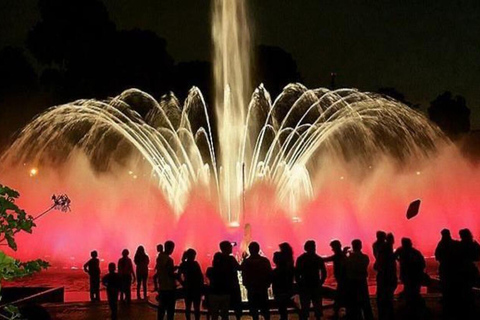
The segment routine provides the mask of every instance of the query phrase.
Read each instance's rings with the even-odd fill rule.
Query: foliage
[[[467,106],[465,98],[459,95],[454,96],[451,92],[446,91],[438,96],[436,99],[431,102],[428,112],[430,119],[436,123],[451,139],[456,140],[464,134],[470,132],[470,117],[471,111]]]
[[[17,251],[17,244],[15,240],[15,235],[20,232],[32,233],[32,229],[36,226],[34,222],[35,218],[27,213],[22,209],[18,207],[15,201],[19,196],[18,192],[6,186],[0,185],[0,245],[6,245],[13,250]],[[24,262],[17,260],[1,251],[0,252],[0,280],[9,280],[29,275],[47,268],[49,263],[40,259]],[[15,306],[7,305],[1,309],[2,316],[11,319],[19,319],[20,317],[18,310]]]

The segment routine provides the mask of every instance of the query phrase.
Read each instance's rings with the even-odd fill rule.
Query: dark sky
[[[422,104],[423,109],[440,93],[446,90],[465,96],[467,104],[472,111],[472,128],[480,129],[480,0],[461,1],[449,0],[389,0],[249,0],[256,43],[279,46],[293,55],[308,87],[328,86],[330,71],[338,73],[338,85],[374,91],[381,87],[395,87],[411,101]],[[112,19],[120,30],[136,28],[152,30],[167,40],[169,53],[178,61],[207,60],[210,56],[210,6],[208,0],[103,0]],[[39,18],[35,0],[0,0],[0,49],[6,45],[22,46],[28,31]]]

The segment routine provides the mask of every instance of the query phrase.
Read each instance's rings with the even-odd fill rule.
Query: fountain
[[[104,100],[80,100],[51,108],[28,124],[2,158],[3,175],[34,201],[41,193],[55,191],[60,185],[79,205],[74,216],[62,217],[62,221],[45,222],[44,233],[39,229],[40,237],[52,255],[72,256],[71,251],[85,253],[93,247],[114,250],[140,243],[151,245],[168,237],[174,238],[182,247],[195,246],[208,257],[223,237],[241,240],[243,230],[235,228],[248,225],[250,234],[273,250],[277,241],[289,240],[296,245],[310,237],[326,241],[333,236],[348,240],[353,236],[371,237],[376,228],[388,228],[394,231],[412,232],[430,245],[436,240],[433,236],[449,218],[443,218],[431,225],[431,230],[425,235],[418,224],[401,220],[410,201],[422,196],[425,200],[425,219],[432,219],[438,207],[432,199],[442,199],[443,191],[432,190],[436,183],[448,181],[452,175],[439,172],[457,158],[455,150],[438,128],[416,111],[386,96],[352,89],[329,90],[325,88],[309,89],[298,83],[287,85],[281,94],[273,100],[262,84],[252,92],[250,76],[250,37],[245,0],[214,0],[212,34],[214,46],[215,104],[215,121],[211,121],[202,93],[194,86],[183,104],[171,93],[157,101],[149,94],[136,89],[127,90],[115,97]],[[479,175],[463,162],[455,168],[462,174]],[[467,194],[472,182],[468,178],[460,183],[460,189]],[[468,217],[455,220],[452,227],[474,220]],[[463,207],[472,209],[473,199],[463,201]],[[135,110],[148,110],[143,116]],[[89,241],[82,237],[86,232],[90,235]],[[422,214],[417,219],[423,225]]]

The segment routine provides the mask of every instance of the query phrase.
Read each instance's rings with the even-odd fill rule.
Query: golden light
[[[38,169],[36,168],[32,168],[29,173],[30,177],[33,177],[37,175],[38,173]]]

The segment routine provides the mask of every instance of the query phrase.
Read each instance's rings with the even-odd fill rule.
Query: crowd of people
[[[362,240],[356,239],[351,242],[351,247],[343,247],[339,240],[333,240],[330,244],[333,255],[324,257],[317,254],[315,240],[305,241],[304,251],[295,261],[292,247],[287,243],[280,244],[278,251],[273,254],[273,270],[269,259],[262,255],[258,242],[251,242],[239,262],[232,254],[234,244],[226,240],[219,244],[220,251],[214,254],[212,264],[204,274],[196,258],[196,251],[191,248],[184,252],[181,263],[176,267],[172,256],[176,245],[170,240],[158,245],[153,278],[155,290],[158,294],[158,319],[174,320],[178,284],[182,286],[186,319],[191,320],[192,307],[195,320],[200,320],[200,309],[203,296],[210,317],[215,320],[220,316],[225,320],[232,310],[237,320],[242,317],[243,309],[241,294],[241,283],[246,288],[249,312],[253,320],[257,320],[261,314],[265,320],[270,318],[271,303],[269,297],[269,288],[272,289],[274,304],[280,315],[280,320],[288,320],[288,309],[294,306],[292,298],[297,293],[299,297],[299,316],[301,320],[307,320],[312,309],[317,320],[323,317],[323,284],[327,277],[326,262],[332,262],[336,287],[334,301],[334,313],[336,318],[373,320],[367,280],[370,259],[363,251]],[[402,238],[400,247],[396,248],[393,233],[378,231],[372,248],[374,259],[373,268],[376,272],[376,299],[379,319],[394,319],[394,294],[398,284],[397,263],[399,267],[399,278],[404,287],[401,294],[405,302],[407,316],[412,319],[423,319],[426,309],[421,293],[421,287],[430,285],[431,279],[425,272],[426,263],[424,257],[409,238]],[[475,262],[480,260],[480,246],[467,228],[459,231],[460,240],[454,240],[447,229],[441,231],[441,239],[434,254],[439,263],[439,274],[445,319],[469,319],[475,307],[473,288],[480,275]],[[117,265],[109,263],[109,272],[101,281],[105,287],[113,319],[117,318],[118,297],[127,303],[131,302],[131,284],[137,282],[137,299],[146,299],[149,258],[143,246],[139,246],[132,261],[129,257],[129,251],[124,249]],[[99,301],[100,275],[98,252],[92,251],[90,260],[84,265],[84,269],[90,276],[90,296],[92,301]]]

